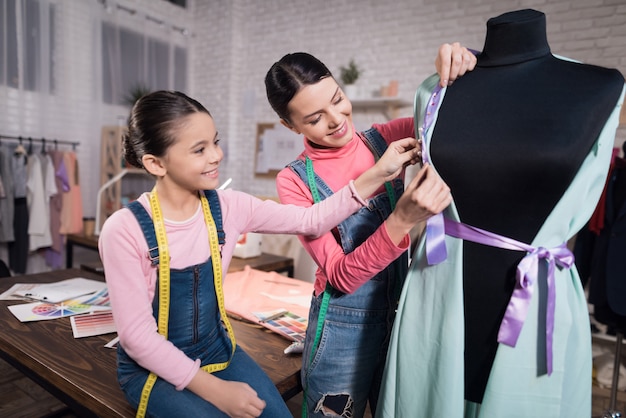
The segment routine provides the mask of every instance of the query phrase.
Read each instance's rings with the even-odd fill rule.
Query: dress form
[[[534,10],[520,10],[489,19],[484,49],[479,56],[476,69],[455,82],[446,92],[431,139],[431,159],[442,177],[451,188],[460,219],[464,223],[527,243],[531,242],[571,182],[614,108],[622,90],[624,79],[616,70],[562,60],[552,56],[547,40],[545,14]],[[465,326],[465,398],[480,404],[488,380],[496,350],[498,329],[513,289],[516,266],[524,254],[467,242],[463,243],[463,271]]]

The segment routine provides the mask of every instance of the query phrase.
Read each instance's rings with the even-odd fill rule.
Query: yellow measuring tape
[[[168,329],[170,285],[169,251],[163,218],[155,187],[150,194],[150,202],[159,253],[159,297],[158,332],[166,338]],[[222,269],[217,230],[206,196],[202,192],[200,195],[203,212],[209,235],[209,240],[214,277],[214,283],[220,315],[229,335],[232,346],[231,359],[236,346],[234,333],[225,310],[222,280]],[[142,391],[136,417],[141,418],[145,417],[150,393],[158,376],[151,372],[148,377]],[[210,364],[202,367],[204,371],[211,373],[217,371],[223,370],[230,364],[230,359],[226,362]]]

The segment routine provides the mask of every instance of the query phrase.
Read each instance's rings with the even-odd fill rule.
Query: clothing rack
[[[0,134],[0,142],[3,140],[13,140],[17,141],[21,144],[26,141],[30,144],[34,142],[41,143],[44,147],[48,144],[53,144],[56,150],[57,144],[67,145],[71,145],[73,150],[75,150],[77,146],[81,144],[78,142],[66,141],[62,140],[41,138],[36,138],[20,136],[16,136],[4,135]]]

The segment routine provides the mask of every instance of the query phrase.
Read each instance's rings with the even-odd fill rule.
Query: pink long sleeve
[[[148,247],[142,231],[131,211],[125,208],[118,211],[108,218],[102,229],[99,240],[99,251],[104,267],[115,322],[121,344],[127,352],[138,364],[174,385],[180,390],[187,386],[199,368],[200,360],[190,358],[159,334],[152,310],[157,270],[147,257]],[[223,271],[227,271],[238,236],[244,232],[293,233],[309,235],[320,235],[363,206],[365,202],[357,194],[353,184],[349,184],[334,198],[308,209],[292,205],[280,205],[273,201],[263,201],[246,194],[230,190],[219,192],[226,242],[222,249],[222,261]],[[165,224],[170,254],[170,267],[178,269],[205,262],[210,256],[208,234],[199,204],[196,214],[185,222],[171,222],[165,219]],[[147,194],[139,198],[140,203],[150,212]]]
[[[324,290],[327,281],[338,290],[351,294],[364,283],[386,267],[411,246],[408,234],[398,246],[393,245],[384,222],[366,241],[349,254],[345,253],[331,231],[318,238],[299,237],[303,246],[319,267],[316,273],[315,289],[317,295]],[[305,153],[313,158],[315,171],[333,190],[337,190],[359,175],[374,164],[374,156],[367,146],[356,135],[351,142],[339,149],[319,149],[310,147],[305,139]],[[309,189],[291,169],[287,168],[281,171],[277,177],[277,189],[281,202],[304,206],[311,206],[313,200]],[[383,125],[374,125],[388,143],[407,137],[414,137],[413,118],[402,118]]]

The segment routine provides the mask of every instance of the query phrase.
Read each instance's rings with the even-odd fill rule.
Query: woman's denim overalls
[[[352,294],[345,294],[333,289],[323,327],[323,332],[314,357],[310,359],[323,293],[312,298],[303,356],[302,381],[306,389],[308,417],[338,416],[351,417],[362,417],[368,401],[375,412],[395,312],[402,285],[408,269],[408,256],[406,252],[385,269],[366,282]],[[349,217],[337,227],[341,245],[346,254],[352,252],[370,236],[384,221],[392,211],[390,199],[385,192],[371,198],[368,205]],[[379,133],[373,128],[363,132],[364,140],[377,156],[381,156],[388,145]],[[289,166],[308,184],[305,163],[301,160],[292,162]],[[315,174],[315,179],[321,199],[328,197],[334,192]],[[404,187],[401,179],[395,179],[393,183],[396,199],[403,193]]]
[[[232,351],[232,345],[227,332],[221,322],[214,283],[212,263],[210,259],[203,263],[182,269],[172,269],[170,273],[170,303],[168,331],[168,339],[192,359],[201,359],[201,366],[228,361]],[[157,417],[222,417],[226,416],[213,405],[186,389],[179,391],[171,384],[158,378],[151,392],[146,416]],[[274,385],[258,365],[238,346],[227,369],[212,373],[221,379],[248,383],[267,404],[262,416],[269,418],[292,416]],[[149,372],[131,359],[120,344],[118,348],[118,379],[122,389],[131,405],[137,409],[142,390],[148,376]],[[140,223],[148,244],[155,269],[158,264],[158,248],[152,219],[143,206],[135,201],[128,206]],[[221,246],[224,242],[221,213],[218,196],[214,190],[205,191],[218,232]],[[153,303],[153,314],[158,321],[159,299],[159,292],[157,287]]]

